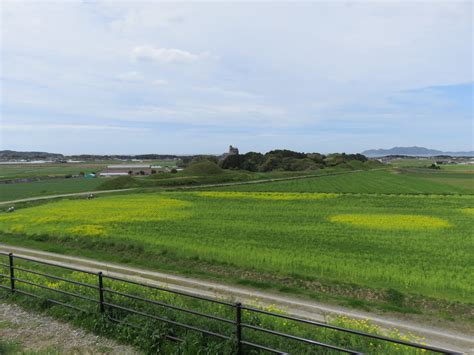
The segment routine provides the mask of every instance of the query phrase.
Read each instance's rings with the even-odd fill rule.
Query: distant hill
[[[141,160],[155,160],[174,159],[178,159],[182,157],[176,155],[162,154],[153,154],[131,155],[92,155],[88,154],[76,155],[65,155],[56,153],[40,152],[35,151],[31,152],[27,152],[7,150],[2,150],[0,153],[0,161],[18,161],[22,160],[31,161],[39,160],[54,161],[77,160],[84,161],[107,160],[130,160],[134,159]]]
[[[37,151],[29,152],[23,152],[8,150],[2,150],[0,153],[0,160],[4,161],[13,160],[53,160],[62,159],[65,157],[61,154],[44,152],[35,152]]]
[[[474,151],[458,152],[445,152],[443,151],[413,146],[415,147],[394,147],[390,149],[373,149],[362,152],[362,154],[368,157],[379,157],[391,155],[418,156],[442,156],[440,155],[449,156],[474,156]]]

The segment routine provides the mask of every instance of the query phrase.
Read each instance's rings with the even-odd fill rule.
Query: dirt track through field
[[[463,334],[452,329],[445,329],[404,319],[346,308],[335,305],[328,305],[308,300],[281,294],[262,291],[255,289],[201,280],[110,263],[101,262],[89,259],[62,255],[0,244],[0,252],[12,252],[12,253],[43,261],[51,262],[59,265],[73,267],[94,272],[101,271],[108,275],[132,280],[153,285],[164,286],[170,289],[208,297],[215,297],[249,304],[265,306],[272,305],[282,309],[287,313],[294,316],[324,322],[328,316],[335,316],[342,315],[357,319],[368,319],[385,328],[397,328],[404,333],[411,333],[425,337],[427,344],[470,354],[474,354],[474,337],[470,334]]]

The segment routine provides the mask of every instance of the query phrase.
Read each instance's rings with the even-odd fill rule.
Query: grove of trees
[[[252,171],[259,171],[264,172],[276,170],[295,171],[313,170],[320,168],[342,165],[353,165],[358,166],[368,161],[368,158],[361,154],[355,154],[337,153],[326,155],[318,153],[302,153],[284,149],[285,150],[273,150],[264,154],[256,152],[249,152],[245,154],[234,154],[225,156],[225,158],[219,162],[220,166],[224,169],[238,169]]]

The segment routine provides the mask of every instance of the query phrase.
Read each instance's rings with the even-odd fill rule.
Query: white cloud
[[[168,84],[168,81],[163,79],[158,79],[153,81],[153,85],[159,86],[163,86]]]
[[[415,121],[423,122],[425,128],[413,129],[414,137],[429,137],[426,129],[444,122],[466,128],[458,130],[461,137],[444,128],[432,137],[434,144],[470,144],[471,140],[464,137],[473,130],[464,121],[473,111],[439,112],[451,103],[431,90],[415,100],[395,94],[419,87],[455,84],[472,80],[472,1],[398,1],[358,2],[326,1],[290,3],[240,2],[222,5],[218,3],[119,2],[112,0],[51,2],[7,1],[0,12],[2,36],[1,118],[10,143],[53,142],[47,129],[68,131],[89,142],[102,141],[90,138],[95,135],[127,136],[124,126],[147,125],[152,128],[162,122],[205,129],[231,131],[230,126],[255,132],[286,126],[287,141],[274,140],[274,147],[300,142],[295,130],[304,130],[316,135],[324,124],[324,134],[334,137],[333,131],[347,131],[353,127],[367,129],[379,123],[380,142],[388,137],[383,127],[389,123],[391,131]],[[156,148],[154,139],[128,145]],[[212,147],[218,137],[211,132],[208,139],[197,138]],[[194,147],[188,139],[179,142],[189,153]],[[194,65],[169,65],[174,63],[186,63]]]
[[[274,126],[284,126],[288,124],[286,117],[286,111],[279,107],[266,105],[246,103],[221,104],[219,103],[187,103],[183,102],[171,107],[149,106],[144,106],[137,109],[121,113],[122,117],[132,118],[138,122],[167,122],[187,124],[206,124],[226,127],[245,124],[260,127],[271,125]]]
[[[75,130],[106,130],[145,131],[150,130],[147,128],[138,128],[121,126],[107,125],[92,125],[70,124],[7,124],[2,126],[2,130],[9,131],[15,131],[48,130],[66,130],[70,131]]]
[[[132,54],[132,58],[135,60],[144,60],[155,61],[155,62],[168,64],[169,63],[190,63],[195,61],[201,58],[206,56],[206,54],[195,54],[184,50],[172,48],[156,48],[148,45],[133,47]]]
[[[139,81],[143,80],[143,76],[141,73],[134,71],[130,72],[128,72],[120,74],[116,77],[120,80],[125,81]]]
[[[202,93],[214,95],[220,95],[226,97],[238,98],[247,99],[255,99],[263,97],[249,92],[238,90],[231,90],[216,86],[212,86],[206,87],[205,87],[200,86],[192,88],[195,90]]]

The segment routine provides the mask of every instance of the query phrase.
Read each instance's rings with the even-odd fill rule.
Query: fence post
[[[99,288],[99,298],[100,312],[103,313],[105,312],[104,300],[103,285],[103,281],[102,272],[98,272]]]
[[[237,354],[240,355],[242,354],[242,304],[238,301],[235,306],[236,306],[236,328],[237,348]]]
[[[12,293],[16,292],[15,291],[15,284],[14,267],[13,254],[11,253],[9,253],[9,260],[10,278],[10,288]]]

